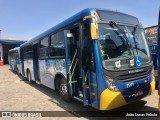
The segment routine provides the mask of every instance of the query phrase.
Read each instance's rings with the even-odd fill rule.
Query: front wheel
[[[59,93],[62,99],[66,101],[71,101],[72,97],[68,95],[68,91],[66,78],[65,80],[63,77],[60,81],[59,89]]]

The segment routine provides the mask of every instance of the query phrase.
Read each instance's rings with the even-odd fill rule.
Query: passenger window
[[[59,32],[58,33],[51,36],[51,40],[50,55],[52,57],[57,57],[55,58],[60,57],[64,57],[65,55],[64,40],[64,38],[63,31]]]
[[[62,31],[58,33],[58,40],[57,41],[59,45],[64,45],[64,32]]]
[[[51,46],[52,46],[56,44],[57,44],[57,34],[55,34],[51,36]]]
[[[28,53],[24,53],[24,60],[32,59],[32,57],[33,53],[31,52],[26,52]]]
[[[49,45],[49,39],[50,38],[46,37],[45,38],[41,40],[40,44],[40,48],[48,47]]]
[[[40,50],[40,57],[41,59],[48,58],[48,48],[44,48]]]
[[[49,41],[49,37],[46,37],[40,41],[40,59],[43,59],[48,58],[48,51]]]

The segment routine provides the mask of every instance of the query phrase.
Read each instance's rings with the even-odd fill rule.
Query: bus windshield
[[[145,38],[143,29],[138,27],[119,25],[115,26],[117,25],[105,24],[107,23],[103,24],[99,24],[99,40],[100,52],[102,60],[103,67],[108,70],[118,70],[116,69],[122,70],[131,68],[136,67],[135,62],[134,60],[135,56],[141,56],[142,62],[142,67],[145,66],[149,65],[150,61],[151,63],[150,55],[147,43]]]

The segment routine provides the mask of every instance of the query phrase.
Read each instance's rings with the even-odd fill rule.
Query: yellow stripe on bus
[[[150,94],[152,94],[155,90],[155,77],[153,77],[152,82],[150,84]]]
[[[123,96],[122,96],[121,92],[116,92],[110,91],[108,88],[106,89],[101,93],[100,98],[100,110],[110,110],[124,105],[127,104]]]

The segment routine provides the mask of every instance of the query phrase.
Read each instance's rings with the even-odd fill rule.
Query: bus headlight
[[[116,84],[113,79],[107,76],[106,77],[106,81],[108,85],[108,88],[112,91],[119,91],[119,90]]]

